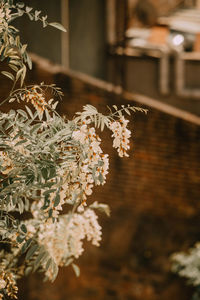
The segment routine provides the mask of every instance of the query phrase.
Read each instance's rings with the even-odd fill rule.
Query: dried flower
[[[0,151],[0,157],[1,165],[2,169],[1,170],[2,174],[7,175],[13,168],[13,162],[9,157],[7,152]]]
[[[16,283],[13,273],[5,270],[1,270],[0,275],[0,289],[5,289],[7,295],[13,299],[17,299],[18,286],[17,288]],[[0,292],[0,297],[2,297],[2,295]]]
[[[31,102],[32,104],[38,112],[38,114],[42,116],[44,111],[45,110],[47,106],[47,102],[46,102],[44,97],[43,94],[38,92],[36,87],[33,87],[32,89],[25,92],[24,93],[21,97],[21,100],[28,102]]]
[[[112,136],[113,137],[114,137],[113,143],[113,147],[116,148],[120,157],[127,156],[128,158],[127,150],[130,149],[129,143],[129,139],[131,135],[131,131],[126,128],[129,121],[127,120],[122,116],[120,119],[120,121],[117,121],[111,122],[109,127],[113,133]]]

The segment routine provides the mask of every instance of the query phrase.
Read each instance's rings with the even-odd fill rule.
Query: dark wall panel
[[[53,27],[49,26],[45,28],[42,28],[42,23],[38,21],[36,22],[32,21],[31,22],[27,16],[23,16],[23,17],[15,21],[16,26],[20,29],[21,33],[24,43],[28,43],[28,51],[33,52],[39,55],[49,59],[56,63],[61,63],[61,32]],[[61,22],[61,0],[46,0],[42,1],[36,0],[26,0],[25,3],[29,6],[42,11],[41,16],[48,15],[48,22]]]
[[[71,69],[72,69],[98,77],[103,78],[105,74],[105,13],[104,0],[69,0],[69,23],[70,55],[70,65]]]

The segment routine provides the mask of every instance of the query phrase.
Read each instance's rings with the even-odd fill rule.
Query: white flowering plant
[[[188,252],[179,252],[175,253],[171,256],[172,264],[172,270],[175,274],[176,272],[180,277],[184,277],[189,285],[193,285],[195,287],[195,291],[192,300],[200,300],[200,244],[199,242],[194,245],[194,247],[190,248]]]
[[[105,184],[109,166],[109,159],[108,154],[104,154],[101,145],[101,140],[96,131],[103,131],[105,127],[109,129],[113,138],[113,146],[117,151],[120,157],[128,156],[130,132],[127,128],[128,122],[123,115],[138,111],[147,113],[146,109],[130,106],[123,106],[118,109],[114,104],[106,116],[98,112],[96,108],[91,105],[85,105],[82,112],[77,112],[72,120],[68,120],[57,113],[56,108],[58,101],[63,95],[62,90],[54,85],[47,85],[43,83],[28,86],[24,85],[27,64],[31,68],[31,60],[26,50],[27,45],[21,44],[18,30],[10,24],[17,17],[27,14],[31,20],[42,21],[43,27],[50,25],[65,31],[61,24],[47,22],[47,17],[40,17],[40,11],[33,12],[32,8],[26,6],[21,2],[14,4],[13,0],[2,0],[0,4],[0,45],[1,61],[6,61],[12,72],[2,71],[3,74],[13,81],[13,87],[8,96],[1,104],[7,102],[19,102],[23,108],[11,110],[7,113],[0,111],[0,264],[0,299],[17,298],[17,289],[16,280],[38,270],[44,272],[45,278],[52,281],[56,278],[59,267],[72,265],[76,274],[79,275],[79,268],[74,262],[83,252],[83,242],[85,238],[97,247],[101,239],[101,227],[98,221],[97,210],[104,211],[108,216],[110,212],[108,205],[95,202],[89,205],[86,198],[92,194],[94,186]],[[21,87],[14,89],[17,82]]]

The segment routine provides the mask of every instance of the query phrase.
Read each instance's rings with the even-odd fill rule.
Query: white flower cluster
[[[0,289],[4,289],[6,286],[6,281],[4,279],[0,279]]]
[[[0,269],[0,294],[0,299],[5,299],[3,295],[4,295],[3,291],[1,291],[2,290],[6,290],[6,294],[12,299],[17,299],[17,295],[18,287],[16,286],[16,282],[14,274],[5,270]]]
[[[7,113],[0,113],[0,122],[1,126],[0,135],[0,173],[1,177],[0,184],[1,216],[0,221],[1,241],[10,244],[10,251],[0,251],[0,299],[9,298],[17,298],[16,280],[37,270],[45,272],[47,279],[54,280],[57,275],[59,266],[66,266],[71,264],[78,276],[77,266],[72,262],[84,252],[83,243],[85,239],[89,241],[95,246],[99,246],[102,233],[95,210],[103,211],[108,215],[110,214],[109,207],[105,204],[100,204],[96,201],[88,207],[86,201],[88,196],[92,194],[94,186],[105,184],[109,166],[109,159],[108,154],[104,154],[101,148],[101,140],[94,129],[103,131],[106,126],[112,131],[113,147],[117,149],[119,156],[128,156],[129,140],[131,133],[127,128],[128,121],[122,116],[123,112],[130,115],[130,111],[143,111],[134,107],[122,105],[120,110],[114,104],[108,115],[101,114],[91,105],[85,105],[82,112],[77,112],[72,120],[62,117],[55,111],[58,101],[54,101],[54,97],[61,98],[63,94],[59,87],[54,84],[48,85],[44,84],[25,86],[25,81],[27,66],[31,69],[31,61],[26,50],[27,45],[20,42],[20,37],[16,28],[11,25],[12,20],[25,14],[31,19],[42,21],[43,27],[49,25],[65,31],[64,27],[60,24],[47,22],[47,16],[41,18],[40,11],[33,12],[31,7],[26,6],[23,2],[15,3],[15,1],[0,0],[0,20],[1,52],[2,59],[8,62],[11,72],[3,71],[2,73],[13,81],[14,85],[8,97],[2,103],[15,101],[24,103],[24,109],[11,110]],[[45,100],[45,94],[50,92],[53,98]],[[20,81],[21,88],[14,89],[15,84]],[[25,211],[27,215],[28,220],[20,217]],[[36,109],[35,113],[30,109],[31,105]]]
[[[114,138],[113,143],[113,147],[116,148],[120,157],[127,156],[128,158],[127,150],[130,149],[129,143],[129,139],[131,135],[131,131],[127,129],[127,125],[129,121],[124,118],[124,116],[122,116],[119,121],[117,121],[111,122],[109,127],[112,132],[113,132],[112,137]]]
[[[47,208],[46,209],[42,209],[42,208],[44,204],[44,198],[42,195],[42,194],[44,191],[45,190],[41,190],[41,197],[40,201],[37,201],[33,202],[31,207],[31,211],[35,219],[40,218],[41,215],[46,216],[47,219],[48,217],[48,212],[51,208],[52,210],[52,217],[54,218],[58,218],[60,211],[62,211],[63,208],[62,207],[66,202],[67,197],[68,193],[68,184],[63,184],[59,193],[59,204],[56,206],[54,205],[55,203],[56,196],[58,192],[57,191],[53,192],[49,195],[49,204]]]
[[[13,149],[13,151],[18,152],[22,155],[25,156],[30,156],[30,151],[29,151],[24,147],[26,146],[31,142],[27,141],[22,143],[24,144],[20,144],[21,141],[23,141],[23,139],[19,137],[16,138],[18,131],[16,130],[9,135],[9,137],[4,143]],[[3,168],[1,172],[5,175],[7,175],[14,167],[15,163],[11,157],[10,157],[8,152],[4,151],[0,151],[0,164]]]
[[[102,153],[102,150],[100,146],[101,140],[95,131],[95,127],[88,127],[89,122],[87,121],[79,129],[74,131],[72,135],[73,138],[80,143],[83,149],[83,154],[86,158],[82,160],[80,167],[79,180],[79,184],[76,188],[83,190],[83,201],[86,201],[87,196],[92,194],[92,189],[94,185],[104,184],[106,179],[106,175],[108,174],[109,162],[108,155]]]
[[[50,255],[58,266],[62,266],[68,263],[69,259],[77,258],[84,252],[83,245],[83,241],[86,237],[94,246],[99,246],[99,242],[101,239],[101,227],[98,222],[98,218],[94,211],[88,208],[82,213],[76,213],[72,215],[64,215],[60,217],[58,222],[53,223],[49,222],[40,225],[38,239],[39,243],[44,246]],[[47,270],[47,276],[51,276],[50,275]]]
[[[1,170],[2,174],[7,175],[13,168],[13,163],[11,159],[9,157],[7,153],[8,152],[0,151],[0,165],[1,165],[3,169]]]
[[[197,243],[194,247],[190,249],[188,253],[184,253],[182,252],[178,253],[174,253],[172,256],[172,260],[173,264],[172,267],[172,271],[177,273],[180,275],[179,276],[187,278],[189,283],[195,286],[199,286],[200,284],[200,243]]]
[[[102,124],[112,131],[113,147],[117,149],[119,156],[128,156],[130,132],[127,128],[128,121],[120,114],[108,116],[104,116],[90,106],[84,110],[82,115],[67,122],[56,113],[50,110],[52,103],[44,102],[43,96],[39,89],[34,87],[22,92],[22,100],[35,104],[38,113],[32,114],[28,108],[27,112],[18,109],[16,113],[11,113],[0,117],[7,120],[5,126],[9,129],[2,138],[3,151],[0,152],[0,167],[3,179],[7,185],[1,198],[6,199],[6,206],[7,212],[16,211],[22,213],[27,210],[32,213],[32,218],[21,222],[24,224],[15,227],[11,234],[6,236],[14,246],[10,257],[6,256],[8,262],[22,253],[26,253],[27,265],[23,265],[15,271],[20,277],[32,270],[43,270],[47,278],[52,281],[56,278],[59,266],[66,266],[71,264],[75,269],[73,261],[81,256],[84,250],[83,243],[85,238],[98,247],[101,239],[101,228],[94,210],[104,211],[109,216],[109,209],[107,205],[95,202],[87,207],[87,197],[92,194],[94,186],[103,185],[106,181],[109,165],[109,156],[103,153],[101,146],[101,140],[94,127],[102,129]],[[49,111],[44,114],[44,120],[40,117],[46,107]],[[15,177],[13,184],[14,190],[8,179]],[[0,286],[4,286],[3,277]],[[27,121],[30,115],[32,120]],[[95,127],[91,126],[93,122]],[[61,213],[63,209],[65,214]]]

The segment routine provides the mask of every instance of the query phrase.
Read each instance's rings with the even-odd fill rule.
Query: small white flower
[[[117,149],[119,157],[128,156],[127,152],[126,151],[130,148],[129,143],[129,139],[131,135],[131,131],[126,128],[127,125],[129,121],[127,120],[122,116],[120,119],[120,121],[117,121],[111,122],[109,127],[113,133],[112,136],[113,137],[114,137],[113,143],[113,147]]]
[[[27,231],[30,233],[34,234],[36,231],[35,227],[31,224],[29,224],[25,227],[27,227]]]
[[[75,130],[72,135],[73,138],[78,141],[82,144],[84,144],[86,142],[87,138],[87,125],[82,125],[80,129],[81,130]]]
[[[0,289],[4,289],[6,286],[6,281],[4,279],[0,279]]]
[[[91,145],[93,152],[98,153],[102,153],[102,151],[99,145],[100,145],[100,142],[99,142],[95,140],[89,145]]]

